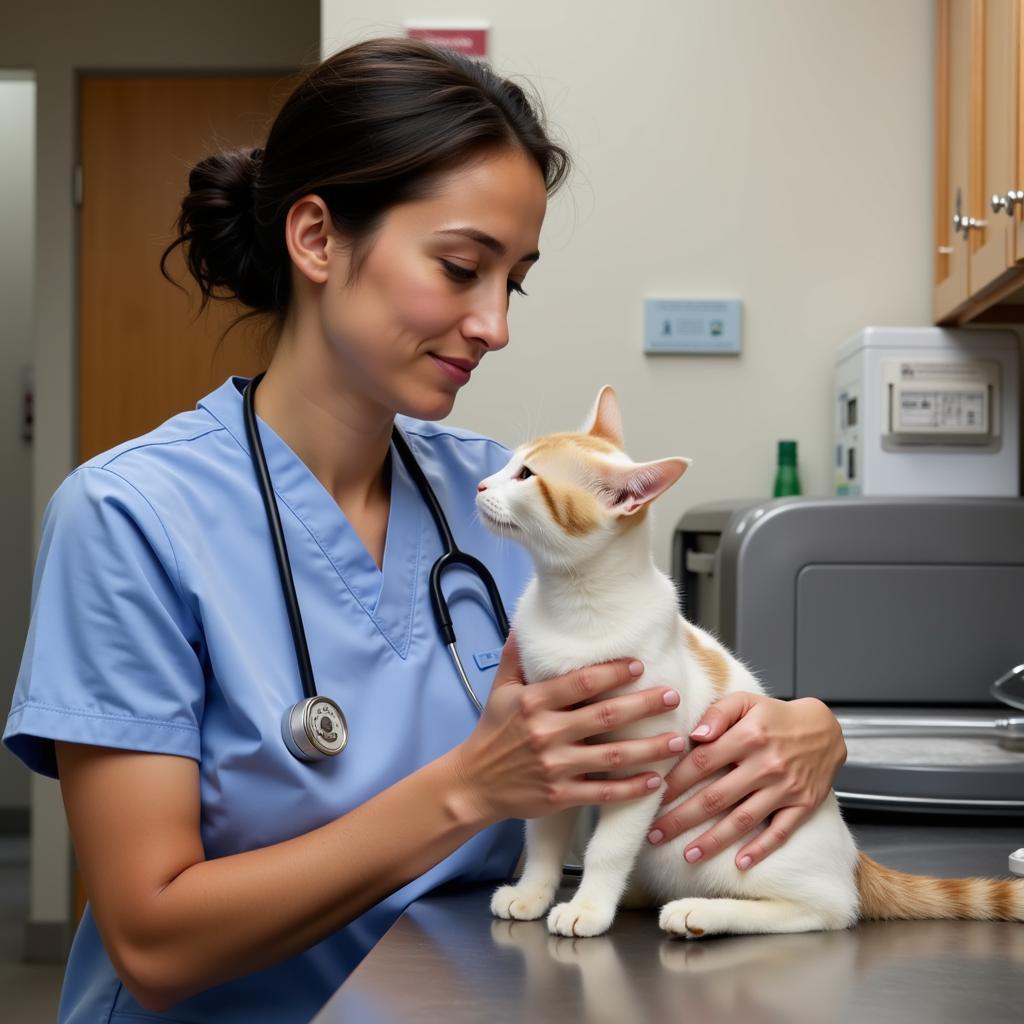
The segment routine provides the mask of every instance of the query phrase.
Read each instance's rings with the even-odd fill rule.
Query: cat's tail
[[[886,868],[861,852],[856,865],[856,880],[860,901],[860,919],[966,919],[1024,921],[1024,880],[979,878],[938,878],[909,874]]]

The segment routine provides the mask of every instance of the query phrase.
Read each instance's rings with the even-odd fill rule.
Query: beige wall
[[[695,459],[684,480],[658,503],[656,556],[667,569],[672,527],[686,506],[719,498],[770,494],[777,438],[798,439],[805,493],[827,493],[831,483],[831,374],[834,346],[864,325],[929,323],[932,171],[933,0],[655,0],[633,5],[593,5],[569,0],[460,2],[396,0],[321,0],[324,54],[363,37],[401,32],[403,19],[484,18],[492,22],[492,62],[501,73],[524,75],[539,89],[554,125],[575,155],[578,169],[568,189],[552,202],[541,240],[542,261],[530,273],[527,298],[512,297],[512,345],[489,362],[460,400],[451,420],[515,443],[531,432],[566,428],[581,420],[601,383],[614,383],[623,401],[628,449],[636,459],[681,454]],[[642,351],[642,301],[645,296],[737,297],[743,301],[743,354],[739,357],[645,357]]]
[[[55,0],[42,4],[9,0],[0,16],[0,68],[32,69],[37,81],[36,282],[33,335],[37,428],[32,460],[33,482],[32,520],[37,530],[46,501],[76,461],[75,211],[71,202],[76,133],[76,76],[79,71],[135,70],[223,71],[275,70],[295,67],[318,56],[319,12],[315,0],[179,0],[170,5],[153,0]],[[66,834],[57,787],[47,779],[32,777],[32,884],[29,933],[34,926],[58,925],[68,917],[68,866]]]

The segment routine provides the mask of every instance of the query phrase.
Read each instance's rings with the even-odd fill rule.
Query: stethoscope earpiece
[[[315,762],[341,753],[347,744],[348,736],[347,722],[341,709],[332,699],[322,696],[307,698],[287,709],[282,719],[282,736],[290,752],[301,761]]]

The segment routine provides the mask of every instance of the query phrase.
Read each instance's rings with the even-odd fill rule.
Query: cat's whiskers
[[[502,524],[498,524],[496,537],[499,554],[503,554],[507,537],[506,532],[506,527]],[[481,517],[477,514],[478,521]]]

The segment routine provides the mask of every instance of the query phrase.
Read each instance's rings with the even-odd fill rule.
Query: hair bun
[[[186,243],[188,268],[200,285],[204,299],[237,297],[244,304],[258,310],[270,310],[274,305],[272,278],[262,261],[255,214],[255,190],[263,155],[261,148],[216,153],[200,161],[189,174],[189,192],[182,200],[178,226],[181,242]]]

